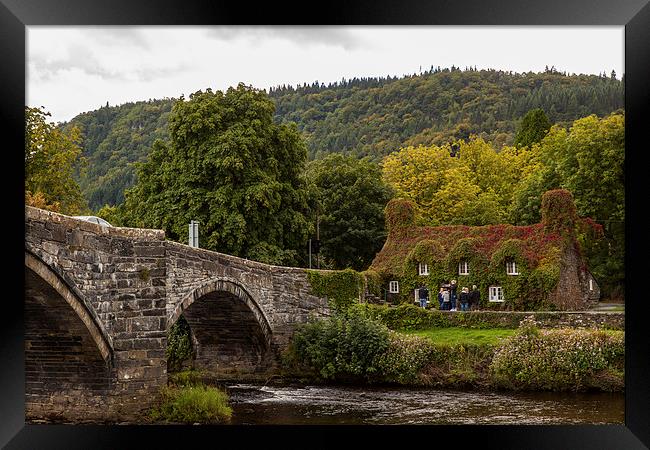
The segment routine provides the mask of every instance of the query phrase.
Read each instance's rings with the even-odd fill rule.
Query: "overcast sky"
[[[29,106],[43,106],[52,114],[52,121],[68,121],[79,113],[96,109],[106,104],[117,105],[126,102],[179,96],[208,88],[223,90],[242,82],[264,89],[282,84],[293,85],[317,81],[328,83],[345,78],[413,74],[432,66],[489,68],[519,72],[544,70],[547,65],[569,73],[598,74],[615,70],[619,79],[624,71],[624,27],[455,27],[449,26],[277,27],[189,27],[149,26],[145,27],[29,26],[27,30],[27,102]]]

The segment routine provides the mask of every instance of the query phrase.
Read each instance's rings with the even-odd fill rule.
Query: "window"
[[[502,287],[498,286],[490,286],[489,289],[489,301],[492,302],[502,302],[504,301],[503,296],[503,291]]]
[[[589,290],[592,291],[593,291],[593,281],[590,277],[589,282]]]
[[[517,269],[516,264],[514,261],[509,261],[507,262],[506,263],[506,273],[509,275],[519,275],[519,273]]]
[[[426,263],[419,263],[419,275],[424,276],[429,274],[428,264]]]
[[[469,275],[469,266],[467,261],[461,261],[459,264],[459,275]]]
[[[389,284],[389,293],[399,293],[399,285],[398,281],[390,281]]]

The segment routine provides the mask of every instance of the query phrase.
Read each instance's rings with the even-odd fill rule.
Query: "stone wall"
[[[66,311],[71,317],[78,316],[98,344],[105,341],[110,352],[106,363],[112,378],[108,397],[98,392],[105,400],[104,417],[125,418],[137,414],[148,407],[161,385],[166,384],[166,305],[164,235],[163,231],[106,227],[26,206],[25,235],[26,261],[36,265],[40,262],[51,271],[43,275],[49,284],[65,286],[68,304],[77,306]],[[26,315],[26,342],[38,340],[36,322]],[[26,352],[26,364],[36,363],[42,356]],[[35,287],[27,281],[26,290]],[[96,338],[97,333],[105,339]],[[60,298],[58,303],[65,307]]]

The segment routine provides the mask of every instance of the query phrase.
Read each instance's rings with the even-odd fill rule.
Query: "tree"
[[[331,154],[323,159],[310,162],[307,169],[307,176],[312,187],[312,195],[316,201],[316,211],[320,219],[321,255],[332,262],[333,268],[338,269],[352,268],[356,270],[362,270],[368,267],[385,242],[384,207],[392,196],[392,190],[381,181],[381,170],[378,165],[365,158],[360,160],[338,154]]]
[[[548,118],[543,110],[538,108],[530,111],[523,118],[514,140],[514,145],[517,147],[528,147],[535,143],[540,142],[548,132],[552,125]]]
[[[263,91],[239,84],[237,88],[230,88],[225,92],[208,90],[195,92],[187,101],[183,97],[174,104],[169,120],[170,142],[156,141],[146,162],[138,164],[136,185],[126,192],[125,221],[132,226],[163,228],[171,239],[186,242],[188,222],[198,220],[201,247],[269,263],[292,265],[304,261],[304,247],[310,228],[306,215],[308,211],[306,182],[302,176],[306,159],[306,147],[294,125],[273,123],[274,104]]]
[[[593,115],[574,121],[568,130],[556,124],[540,143],[532,146],[531,169],[516,187],[510,218],[516,224],[531,224],[539,221],[539,200],[543,192],[551,189],[564,188],[572,193],[579,216],[592,218],[604,227],[608,251],[588,255],[590,269],[601,285],[604,296],[613,295],[615,290],[622,289],[624,282],[624,246],[625,198],[624,175],[625,139],[624,114],[612,114],[602,119]]]
[[[74,126],[65,133],[54,124],[46,121],[51,114],[40,108],[26,107],[25,112],[26,119],[25,126],[25,187],[27,204],[60,212],[64,214],[77,214],[87,210],[87,206],[79,186],[73,178],[73,174],[78,165],[82,163],[80,142],[80,130]]]
[[[514,193],[514,187],[519,181],[530,158],[524,154],[519,155],[512,148],[505,148],[498,154],[492,146],[479,138],[474,138],[468,142],[460,142],[460,158],[449,157],[448,149],[436,146],[407,147],[386,157],[383,163],[383,176],[385,181],[396,190],[396,196],[413,201],[423,225],[446,225],[451,224],[484,225],[504,222]]]

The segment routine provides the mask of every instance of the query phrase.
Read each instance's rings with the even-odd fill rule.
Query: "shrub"
[[[377,374],[378,368],[377,358],[389,347],[389,332],[385,326],[359,314],[349,313],[350,314],[339,313],[327,319],[312,321],[297,330],[290,345],[289,351],[296,360],[314,369],[323,379],[343,381],[363,380],[370,381]]]
[[[622,332],[610,332],[598,330],[565,329],[539,330],[532,319],[525,319],[522,323],[518,331],[499,348],[492,361],[490,371],[493,382],[497,386],[515,389],[567,390],[581,391],[593,387],[603,388],[603,380],[608,378],[608,374],[615,377],[623,367],[624,343],[624,336]]]
[[[163,388],[160,404],[151,410],[151,418],[156,421],[164,421],[176,423],[205,423],[210,424],[228,422],[232,414],[232,410],[228,405],[228,397],[226,393],[216,388],[200,385],[196,386],[174,387]]]
[[[518,323],[512,319],[517,316],[500,316],[497,321],[480,313],[467,313],[449,314],[436,310],[429,310],[410,304],[404,304],[394,307],[389,307],[385,305],[378,305],[364,304],[362,305],[355,305],[354,310],[384,324],[391,330],[402,330],[409,331],[422,330],[434,328],[458,327],[479,329],[494,328],[517,328]],[[430,294],[433,302],[437,303],[436,292]]]
[[[454,386],[458,387],[471,386],[489,386],[489,366],[495,351],[496,346],[488,344],[465,344],[439,345],[435,344],[428,364],[423,369],[419,377],[423,384],[430,386],[439,386],[443,387]]]
[[[401,335],[395,332],[390,332],[390,344],[385,352],[378,358],[378,367],[383,381],[404,384],[412,384],[417,382],[419,373],[430,361],[431,357],[435,350],[433,344],[426,339],[416,336],[407,336]]]

